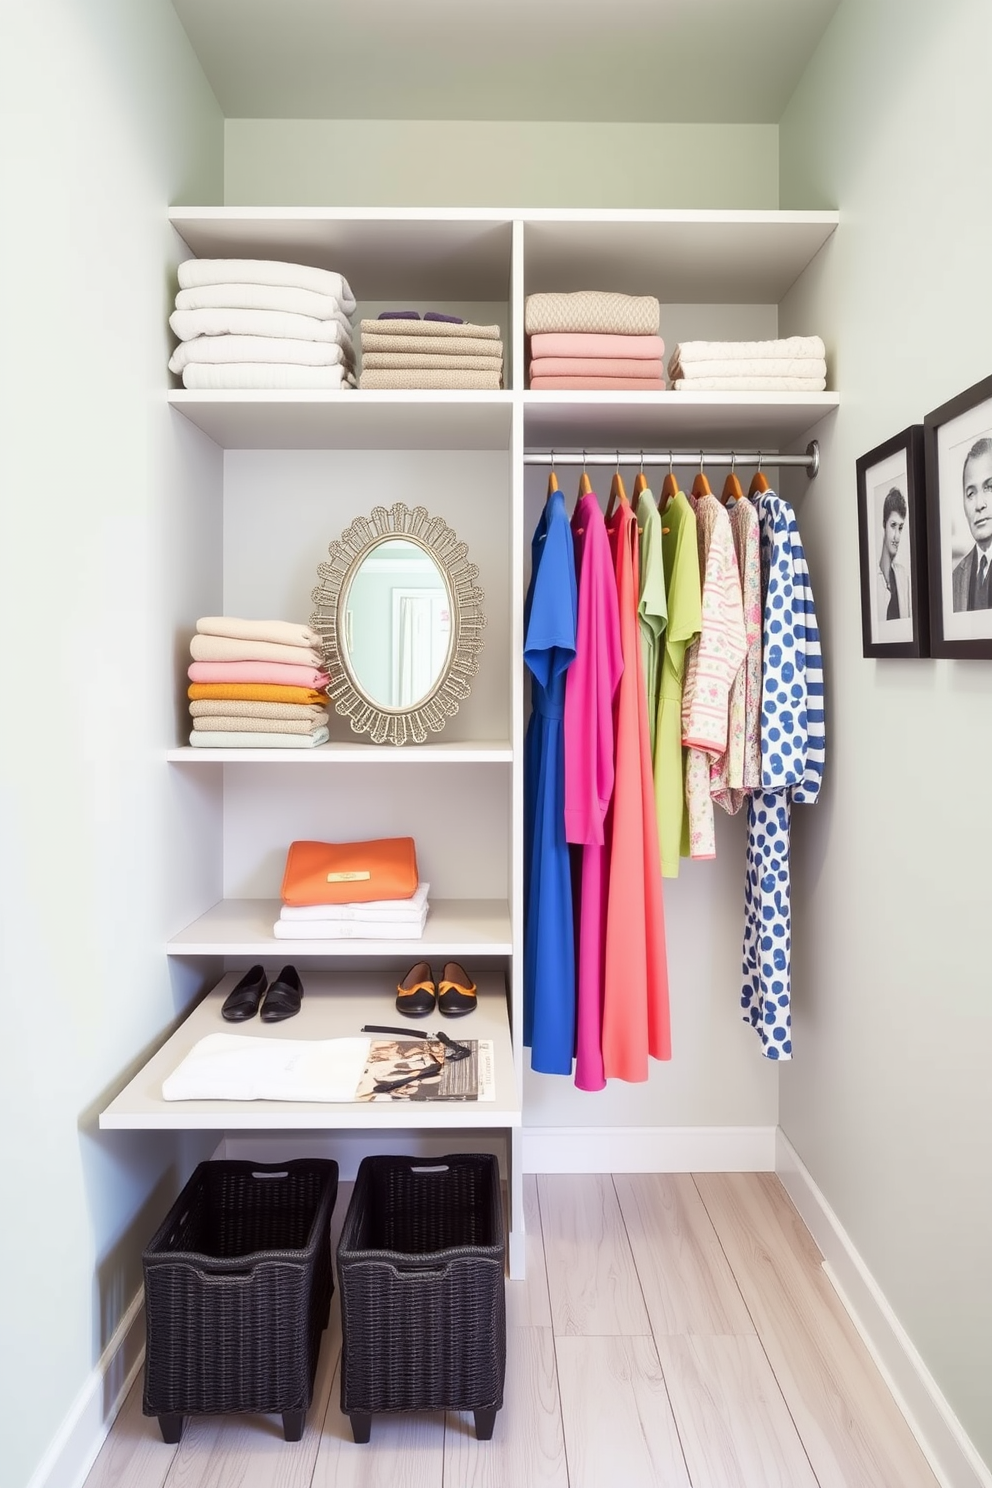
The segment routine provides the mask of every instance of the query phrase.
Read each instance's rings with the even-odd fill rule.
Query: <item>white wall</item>
[[[2,914],[0,1119],[5,1133],[2,1256],[0,1431],[4,1488],[27,1484],[64,1420],[87,1401],[92,1369],[141,1284],[140,1251],[198,1152],[197,1144],[96,1130],[97,1114],[199,986],[167,963],[162,945],[220,878],[220,852],[202,852],[196,825],[215,805],[166,766],[162,752],[174,736],[175,617],[211,604],[221,517],[219,452],[165,407],[168,308],[179,247],[164,217],[170,202],[221,198],[223,120],[168,0],[5,0],[0,25],[4,227],[0,239],[0,281],[3,285],[0,595],[3,612]]]
[[[808,816],[797,867],[796,902],[813,906],[795,963],[795,1063],[781,1072],[781,1124],[837,1213],[981,1454],[992,1464],[992,1122],[988,1095],[992,1053],[992,979],[988,951],[988,857],[992,812],[983,763],[992,721],[992,662],[866,660],[861,653],[855,459],[992,371],[992,299],[989,294],[990,190],[987,61],[992,45],[992,9],[987,0],[844,0],[781,124],[782,207],[840,205],[843,225],[782,311],[783,330],[819,329],[828,340],[843,407],[822,439],[823,469],[801,510],[827,663],[828,769],[822,801]]]

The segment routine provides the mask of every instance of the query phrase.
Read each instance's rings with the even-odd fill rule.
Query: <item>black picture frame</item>
[[[877,658],[921,658],[930,655],[930,613],[928,601],[927,514],[924,486],[924,426],[915,423],[856,460],[860,558],[863,656]]]
[[[992,576],[980,585],[980,558],[987,552],[986,574],[992,563],[992,376],[981,380],[924,417],[924,435],[927,491],[931,634],[931,652],[936,657],[992,659]]]

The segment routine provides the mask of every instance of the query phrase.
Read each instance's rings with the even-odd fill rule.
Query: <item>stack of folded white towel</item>
[[[190,646],[192,660],[188,670],[192,731],[189,745],[200,748],[313,748],[329,738],[327,684],[320,636],[304,625],[278,620],[249,620],[225,615],[199,618]]]
[[[413,896],[407,899],[377,900],[359,903],[306,905],[298,906],[282,905],[279,919],[274,923],[273,932],[276,939],[295,940],[385,939],[392,940],[413,940],[422,938],[429,910],[428,897],[429,883],[420,882]]]
[[[412,389],[461,390],[498,390],[502,385],[503,346],[498,325],[479,325],[435,313],[422,319],[416,311],[388,312],[379,318],[361,320],[362,369],[359,384],[361,389],[382,390]]]
[[[169,325],[181,341],[169,361],[170,371],[182,375],[184,386],[191,389],[353,389],[355,361],[351,319],[357,304],[346,279],[338,272],[281,261],[190,259],[178,266],[179,289]]]
[[[819,336],[796,337],[766,341],[691,341],[678,344],[670,358],[668,369],[672,388],[677,391],[821,392],[826,388],[825,345]]]

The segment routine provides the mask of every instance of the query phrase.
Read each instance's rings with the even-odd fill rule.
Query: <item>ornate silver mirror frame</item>
[[[483,591],[475,583],[479,569],[467,560],[467,546],[441,518],[433,517],[423,508],[396,503],[390,508],[375,506],[369,516],[356,518],[337,541],[330,542],[327,562],[318,565],[318,583],[311,595],[315,607],[309,625],[321,636],[329,683],[327,691],[337,713],[349,718],[353,733],[369,733],[376,744],[424,743],[429,732],[439,733],[470,692],[470,679],[477,674],[486,621],[482,609]],[[371,549],[385,540],[403,538],[425,549],[443,575],[451,601],[451,639],[447,659],[429,693],[410,708],[388,708],[365,693],[350,663],[345,638],[344,605],[351,583]]]

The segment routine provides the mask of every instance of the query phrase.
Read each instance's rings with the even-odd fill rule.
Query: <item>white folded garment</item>
[[[427,904],[429,883],[421,882],[415,892],[408,900],[376,900],[363,903],[329,904],[298,906],[282,905],[279,919],[284,922],[366,921],[404,922],[419,921]]]
[[[338,299],[347,314],[353,314],[357,302],[346,279],[337,272],[289,262],[247,259],[194,259],[185,260],[178,268],[178,282],[182,289],[222,283],[245,283],[282,286],[313,291]]]
[[[284,643],[198,632],[190,639],[190,654],[194,661],[224,662],[235,661],[264,661],[306,666],[320,669],[325,661],[319,647],[293,643]]]
[[[690,380],[699,377],[713,377],[742,376],[819,378],[826,379],[826,363],[824,359],[808,358],[743,358],[692,362],[685,366],[673,360],[669,365],[669,377]]]
[[[162,1096],[166,1101],[219,1099],[237,1101],[270,1100],[301,1102],[346,1102],[354,1099],[368,1060],[370,1039],[362,1037],[315,1040],[293,1040],[273,1036],[218,1033],[201,1038],[162,1085]]]
[[[345,364],[327,367],[317,367],[277,363],[254,363],[193,364],[184,368],[182,378],[185,388],[192,390],[350,390],[356,387],[355,376]]]
[[[752,376],[751,377],[685,378],[674,380],[671,386],[676,391],[694,392],[723,391],[733,392],[742,391],[767,392],[820,392],[825,390],[825,378],[783,378]]]
[[[424,908],[416,920],[405,922],[393,919],[386,921],[335,921],[327,920],[293,921],[277,920],[272,928],[276,939],[297,941],[361,939],[366,940],[405,940],[421,939],[428,915],[428,909]]]
[[[674,350],[669,365],[677,361],[683,366],[694,361],[766,358],[784,358],[809,357],[819,360],[825,358],[825,345],[819,336],[805,337],[794,337],[755,341],[688,341],[679,343]]]
[[[225,335],[252,336],[309,341],[340,345],[354,361],[354,347],[349,329],[336,319],[319,319],[315,317],[270,310],[253,310],[225,308],[173,312],[169,319],[170,326],[180,340],[187,341],[199,336],[221,336]]]
[[[190,746],[200,748],[248,748],[267,749],[290,748],[314,748],[328,741],[329,729],[325,726],[310,734],[245,732],[193,730],[189,739]]]
[[[175,298],[175,309],[181,311],[216,309],[246,309],[275,311],[303,315],[322,320],[335,320],[350,333],[353,323],[338,298],[312,291],[282,286],[226,283],[206,285],[178,291]]]
[[[336,344],[262,336],[215,335],[197,337],[190,341],[181,342],[170,357],[168,369],[178,374],[188,365],[245,362],[291,364],[315,366],[350,365],[352,359],[344,347]]]
[[[195,630],[201,634],[244,640],[256,640],[279,644],[310,648],[321,656],[323,643],[320,635],[302,623],[288,622],[281,620],[257,620],[226,616],[211,616],[198,618]]]

